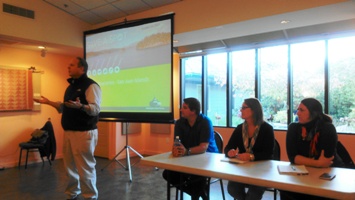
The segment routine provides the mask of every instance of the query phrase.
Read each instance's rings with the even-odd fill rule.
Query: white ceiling
[[[93,25],[116,19],[137,13],[163,6],[175,3],[182,1],[183,0],[43,0],[51,5],[64,11],[88,23]]]

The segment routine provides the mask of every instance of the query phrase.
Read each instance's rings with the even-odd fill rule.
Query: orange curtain
[[[14,69],[0,68],[0,111],[18,111],[33,110],[33,92],[32,75],[32,71],[25,69]]]

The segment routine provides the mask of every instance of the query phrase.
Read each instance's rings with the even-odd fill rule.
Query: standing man
[[[99,117],[101,98],[101,90],[98,84],[87,76],[88,65],[85,59],[76,56],[71,62],[68,67],[68,71],[71,78],[68,79],[69,85],[66,89],[63,102],[55,102],[50,100],[43,96],[39,99],[34,99],[35,102],[49,105],[57,109],[59,113],[63,113],[61,123],[64,130],[63,147],[63,158],[64,164],[69,180],[69,182],[65,192],[68,199],[77,199],[80,193],[86,199],[98,199],[98,191],[96,185],[96,168],[95,170],[96,161],[94,155],[95,148],[97,144],[98,136],[97,124]]]
[[[185,98],[181,109],[180,109],[182,117],[176,121],[174,131],[174,139],[177,135],[181,141],[181,145],[173,145],[172,152],[173,156],[176,157],[186,156],[208,152],[213,152],[218,153],[218,148],[215,141],[213,125],[211,120],[200,112],[201,107],[199,101],[195,98]],[[203,200],[207,200],[208,196],[207,191],[208,193],[209,184],[206,177],[195,175],[187,174],[168,170],[164,170],[163,175],[164,179],[190,195],[192,200],[198,200],[201,196]],[[181,179],[183,181],[183,185],[179,187]]]

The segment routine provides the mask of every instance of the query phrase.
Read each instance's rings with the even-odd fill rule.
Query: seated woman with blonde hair
[[[267,160],[273,158],[274,141],[275,141],[273,128],[271,125],[264,121],[262,107],[258,99],[254,98],[245,99],[240,110],[241,112],[241,117],[245,121],[236,127],[229,141],[224,150],[227,157],[236,157],[245,161],[250,161]],[[227,189],[229,194],[234,198],[240,200],[256,200],[261,199],[266,189],[267,188],[242,183],[230,181],[229,180]],[[249,190],[246,192],[246,187]]]

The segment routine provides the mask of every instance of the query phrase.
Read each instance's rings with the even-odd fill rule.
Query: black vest
[[[90,130],[97,129],[97,123],[100,116],[90,116],[85,112],[79,109],[71,108],[63,106],[62,118],[61,122],[64,130],[81,131],[86,131]],[[92,79],[88,78],[86,74],[83,74],[79,79],[75,79],[71,78],[68,79],[69,84],[70,84],[66,90],[64,97],[64,102],[71,100],[76,101],[77,98],[79,98],[81,104],[87,105],[88,103],[86,98],[85,93],[88,87],[92,84],[98,84],[94,81]]]

